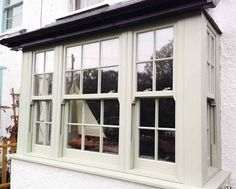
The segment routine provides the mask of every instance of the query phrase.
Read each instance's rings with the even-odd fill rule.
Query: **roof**
[[[1,39],[0,44],[11,48],[16,51],[20,49],[25,50],[29,48],[61,42],[76,37],[80,37],[82,36],[96,34],[113,30],[128,28],[129,27],[142,24],[160,19],[172,17],[178,15],[200,11],[210,8],[214,8],[216,5],[216,0],[129,0],[109,6],[102,6],[96,9],[89,10],[89,11],[76,14],[56,20],[57,21],[40,29]],[[219,27],[215,28],[220,32]],[[215,21],[208,19],[213,23]]]

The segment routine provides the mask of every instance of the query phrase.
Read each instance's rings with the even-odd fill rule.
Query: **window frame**
[[[32,58],[31,77],[31,83],[30,102],[31,100],[30,107],[30,115],[34,115],[30,117],[29,133],[30,135],[30,144],[29,151],[31,151],[33,156],[35,155],[36,156],[50,158],[53,152],[54,138],[54,133],[55,121],[56,117],[54,116],[55,112],[55,107],[54,109],[55,103],[55,99],[54,95],[56,90],[55,89],[57,84],[55,81],[55,76],[56,56],[55,49],[56,48],[52,47],[50,48],[42,49],[34,51],[32,54]],[[47,74],[47,72],[45,72],[46,58],[46,53],[52,51],[53,53],[53,58],[54,56],[53,63],[53,72],[49,72],[54,75],[53,76],[52,85],[52,94],[48,95],[35,95],[35,75],[39,74],[35,73],[36,67],[36,55],[40,53],[44,53],[44,70],[42,74],[43,75]],[[50,135],[51,140],[51,144],[48,146],[49,145],[44,145],[36,144],[36,136],[37,108],[37,103],[43,101],[51,101],[52,105],[52,111],[51,132],[51,137]],[[43,83],[43,87],[45,87],[44,82]]]
[[[123,99],[121,98],[123,91],[121,86],[122,72],[122,64],[126,64],[122,60],[122,46],[124,45],[122,41],[122,34],[119,33],[115,34],[106,35],[101,37],[97,37],[90,39],[86,40],[81,40],[78,42],[72,43],[68,43],[63,46],[63,55],[62,78],[62,82],[61,86],[62,86],[61,92],[62,94],[61,101],[63,101],[64,106],[62,111],[63,121],[61,125],[61,130],[64,137],[62,142],[63,146],[61,153],[61,159],[64,161],[68,161],[80,164],[91,166],[91,162],[95,167],[102,167],[107,169],[116,170],[120,170],[120,157],[122,153],[122,149],[120,143],[122,140],[122,135],[120,134],[122,129],[122,121],[121,106],[123,103]],[[119,101],[119,113],[120,111],[119,118],[119,146],[118,148],[119,154],[117,155],[105,153],[76,150],[77,149],[68,149],[67,146],[67,133],[66,133],[68,126],[66,121],[68,117],[69,105],[66,101],[73,100],[108,100],[111,99],[111,100],[116,99]],[[83,45],[91,44],[94,43],[99,43],[99,65],[91,69],[100,69],[100,74],[98,73],[98,85],[101,84],[101,72],[102,68],[111,68],[116,67],[118,71],[118,91],[115,93],[102,93],[101,90],[97,89],[97,93],[93,94],[83,94],[81,89],[79,94],[66,94],[65,78],[65,74],[67,70],[66,67],[66,58],[67,48],[81,46],[81,56],[83,53]],[[111,65],[107,66],[105,65],[103,66],[100,64],[101,60],[101,43],[104,41],[111,40],[114,39],[118,39],[119,47],[119,64]],[[82,63],[81,61],[80,86],[83,81],[82,78],[83,77],[82,70],[86,70],[91,68],[82,68]],[[83,85],[79,87],[83,89]],[[88,123],[83,126],[89,125]],[[80,58],[82,59],[82,55]]]
[[[8,11],[17,7],[22,6],[23,6],[23,0],[15,0],[15,2],[14,3],[10,5],[6,5],[6,0],[3,0],[3,11],[2,16],[3,14],[2,19],[2,32],[5,32],[13,30],[16,28],[20,28],[22,24],[22,20],[23,10],[21,13],[21,22],[18,26],[9,28],[7,28],[7,15]],[[12,19],[13,21],[13,16]]]
[[[172,22],[164,24],[159,24],[153,27],[147,27],[144,29],[139,29],[134,31],[133,39],[134,43],[132,70],[133,70],[133,90],[134,108],[135,115],[139,115],[139,100],[136,99],[145,98],[151,98],[155,99],[164,98],[173,98],[175,101],[175,163],[168,162],[155,160],[150,160],[142,159],[138,157],[139,145],[136,141],[134,145],[134,157],[133,161],[134,165],[133,168],[135,173],[143,175],[143,174],[147,174],[151,176],[165,179],[170,180],[182,180],[182,169],[181,164],[183,164],[183,161],[181,153],[183,151],[183,147],[181,145],[183,139],[183,135],[182,130],[181,121],[178,117],[181,111],[181,102],[178,95],[180,89],[176,89],[177,83],[178,71],[181,65],[178,62],[177,50],[178,46],[177,23],[175,22]],[[155,32],[161,29],[170,28],[171,26],[173,29],[173,55],[172,57],[157,59],[153,59],[149,61],[144,61],[144,63],[148,62],[152,62],[154,68],[157,60],[172,60],[173,67],[172,90],[168,90],[160,91],[154,90],[156,86],[154,88],[156,76],[151,79],[153,80],[152,87],[152,91],[137,91],[137,66],[135,66],[141,62],[136,61],[138,44],[137,37],[138,39],[138,34],[147,32],[152,31],[154,34],[153,43],[154,41],[153,51],[155,52],[156,35]],[[134,115],[133,128],[133,137],[138,141],[139,136],[139,132],[135,131],[139,124],[139,117]],[[155,69],[153,69],[153,73],[155,73]],[[168,175],[168,177],[165,176]]]

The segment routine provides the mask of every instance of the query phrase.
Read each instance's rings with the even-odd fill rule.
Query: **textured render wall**
[[[82,173],[55,168],[31,163],[28,163],[16,160],[13,160],[11,189],[155,189],[150,187],[127,182],[121,181],[114,179],[105,178],[98,176],[91,175]]]
[[[0,46],[0,66],[7,68],[3,70],[3,76],[2,97],[2,104],[5,105],[10,106],[12,103],[12,97],[10,96],[11,88],[14,88],[16,92],[19,92],[21,76],[21,71],[22,53],[20,52],[12,52],[8,49],[2,46]],[[5,114],[0,108],[1,114],[0,131],[0,135],[5,136],[6,132],[5,128],[10,126],[12,123],[12,121],[10,117],[13,113],[12,110],[6,110]]]
[[[236,0],[221,0],[219,4],[216,9],[212,10],[211,14],[223,32],[221,46],[221,93],[222,91],[221,100],[221,104],[222,134],[222,159],[223,169],[228,170],[232,172],[231,183],[236,188]]]

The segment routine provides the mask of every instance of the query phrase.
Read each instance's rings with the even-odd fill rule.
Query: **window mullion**
[[[158,160],[158,126],[159,128],[158,121],[158,117],[159,105],[158,101],[159,102],[157,98],[155,101],[155,145],[154,150],[155,154],[154,159],[157,160]]]
[[[84,150],[85,142],[85,125],[84,127],[85,121],[85,102],[83,99],[82,104],[82,122],[81,131],[82,129],[81,136],[81,150]]]
[[[104,100],[101,100],[100,114],[100,127],[99,125],[100,129],[100,146],[99,150],[100,148],[100,153],[104,152],[103,151],[103,127],[101,125],[104,125],[104,118],[103,120],[104,116]]]

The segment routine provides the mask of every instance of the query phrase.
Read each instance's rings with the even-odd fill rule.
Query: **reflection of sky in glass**
[[[36,62],[35,73],[38,74],[45,72],[44,71],[44,53],[37,53],[36,56]]]
[[[81,68],[81,46],[77,46],[73,47],[67,48],[67,53],[66,66],[66,70],[77,70]]]
[[[83,67],[86,68],[98,67],[99,65],[99,43],[90,43],[92,44],[87,44],[83,46]]]
[[[102,42],[101,45],[101,64],[104,65],[118,65],[119,61],[119,40],[117,39],[113,39],[111,40],[107,40]]]
[[[49,51],[47,52],[46,53],[46,58],[45,71],[46,73],[53,72],[54,57],[54,52],[53,51]]]
[[[153,47],[154,49],[153,45],[154,37],[152,30],[151,32],[149,32],[138,34],[138,39],[137,56],[137,61],[140,61],[151,60],[153,55]]]
[[[166,29],[161,29],[156,31],[156,50],[160,51],[162,47],[166,46],[169,43],[173,40],[173,28],[164,28]]]

